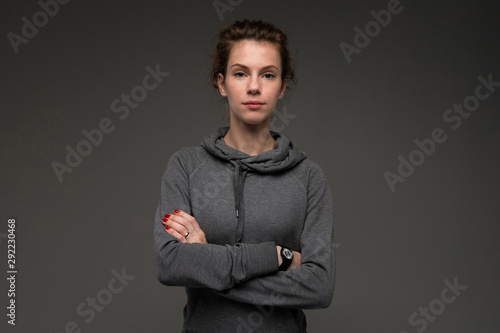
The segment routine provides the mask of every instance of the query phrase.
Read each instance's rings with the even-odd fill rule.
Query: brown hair
[[[281,77],[282,81],[287,80],[287,90],[290,86],[290,83],[296,83],[294,69],[291,63],[291,55],[288,48],[288,39],[286,34],[280,29],[269,22],[258,20],[246,20],[240,21],[236,21],[228,26],[220,30],[217,36],[218,41],[215,52],[213,56],[213,66],[210,75],[210,84],[218,90],[217,80],[219,72],[225,76],[230,53],[232,46],[236,43],[242,40],[248,39],[252,40],[269,42],[275,45],[278,49],[281,59],[282,72]]]

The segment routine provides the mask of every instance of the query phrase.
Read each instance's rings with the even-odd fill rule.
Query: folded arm
[[[226,290],[237,284],[255,277],[276,272],[278,268],[278,260],[275,242],[267,242],[256,244],[218,245],[214,244],[184,243],[166,231],[162,221],[165,214],[170,213],[177,209],[191,214],[189,191],[189,180],[187,171],[176,153],[170,158],[162,180],[161,195],[156,214],[154,226],[154,243],[155,265],[157,277],[162,284],[189,287],[205,287],[217,290]]]
[[[335,274],[335,259],[333,233],[333,206],[331,192],[326,179],[321,169],[317,169],[310,177],[308,193],[308,206],[306,219],[301,237],[301,264],[298,268],[285,271],[281,271],[251,279],[235,286],[229,290],[217,291],[218,294],[237,301],[259,305],[264,305],[306,309],[325,308],[329,306],[333,297]]]

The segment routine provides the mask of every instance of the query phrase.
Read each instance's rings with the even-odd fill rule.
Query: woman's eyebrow
[[[238,63],[234,64],[229,68],[235,67],[233,66],[238,66],[243,68],[245,69],[249,69],[249,67]],[[268,65],[261,68],[261,70],[263,70],[271,68],[275,68],[277,71],[278,69],[276,66],[272,65]]]

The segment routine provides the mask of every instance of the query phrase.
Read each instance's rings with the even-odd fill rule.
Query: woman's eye
[[[241,72],[238,72],[234,74],[236,77],[243,77],[245,74]]]
[[[275,77],[275,75],[270,73],[268,73],[264,75],[264,77],[270,79]]]

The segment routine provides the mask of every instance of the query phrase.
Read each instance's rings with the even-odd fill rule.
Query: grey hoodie
[[[255,156],[250,156],[225,144],[223,137],[230,128],[221,127],[203,140],[201,146],[184,148],[174,153],[170,158],[162,179],[161,194],[154,225],[154,249],[157,277],[161,283],[171,286],[185,286],[188,301],[184,309],[184,332],[230,333],[265,332],[306,332],[306,320],[302,309],[324,308],[329,306],[333,295],[335,271],[335,259],[333,243],[333,206],[330,188],[322,169],[295,146],[285,135],[270,131],[275,141],[274,149]],[[196,218],[209,244],[182,243],[165,231],[161,220],[165,214],[172,214],[175,209],[182,210]],[[278,272],[278,259],[276,245],[286,246],[301,253],[301,267]]]

